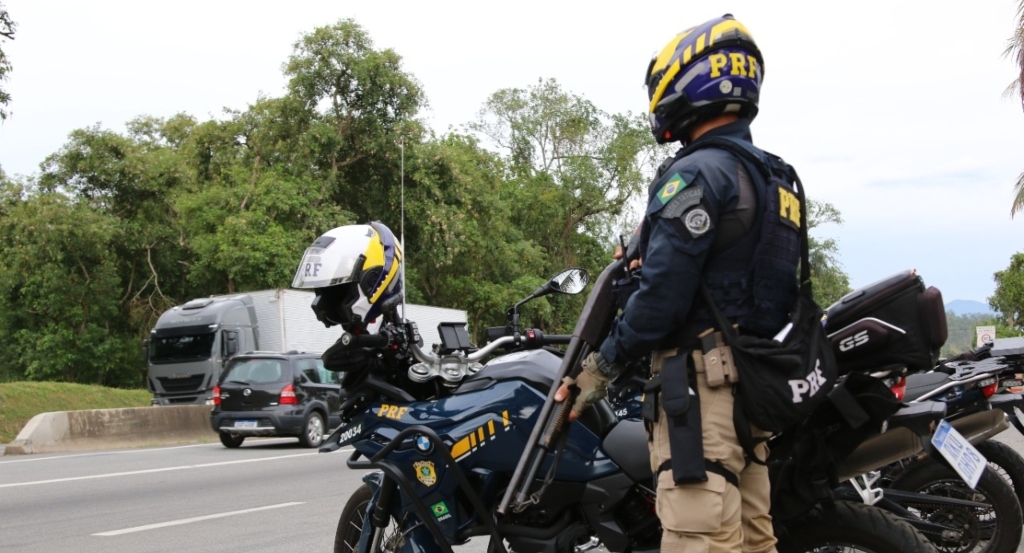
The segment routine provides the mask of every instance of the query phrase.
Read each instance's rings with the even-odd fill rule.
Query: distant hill
[[[945,304],[945,309],[958,315],[977,314],[994,314],[991,308],[986,304],[981,302],[969,300],[954,300]]]

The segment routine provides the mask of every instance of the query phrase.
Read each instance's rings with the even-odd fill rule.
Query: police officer
[[[662,552],[740,551],[757,553],[776,550],[769,508],[770,490],[767,468],[748,458],[739,442],[734,421],[732,386],[738,375],[708,374],[706,330],[714,327],[714,319],[699,290],[702,279],[719,310],[744,333],[771,338],[786,324],[789,308],[797,296],[797,258],[789,250],[772,259],[772,248],[758,249],[770,231],[765,223],[767,181],[754,166],[722,147],[708,147],[709,140],[730,139],[754,151],[749,126],[756,114],[764,67],[762,56],[747,28],[727,14],[678,34],[652,59],[646,74],[651,129],[658,143],[681,141],[683,148],[663,164],[649,189],[649,204],[641,226],[640,249],[643,262],[642,281],[599,349],[585,358],[578,376],[567,379],[556,395],[557,402],[568,398],[571,383],[580,389],[571,418],[606,395],[606,387],[625,363],[651,354],[653,372],[662,383],[650,431],[651,467],[657,471],[657,510],[663,527]],[[787,276],[766,287],[752,265],[768,262]],[[768,452],[762,442],[753,452],[763,461]],[[766,435],[751,427],[754,438]]]

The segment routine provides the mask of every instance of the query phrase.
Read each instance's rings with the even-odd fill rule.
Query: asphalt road
[[[348,496],[360,483],[361,473],[345,468],[346,453],[321,454],[299,447],[295,440],[249,440],[240,449],[228,450],[218,443],[170,448],[156,448],[84,454],[50,455],[0,458],[0,551],[7,553],[34,552],[230,552],[331,551],[337,519]]]
[[[76,454],[0,457],[0,550],[4,553],[78,553],[215,552],[234,553],[332,551],[337,518],[350,494],[361,484],[361,473],[345,468],[346,450],[324,455],[299,447],[294,439],[247,440],[240,449],[230,450],[216,444]],[[1024,439],[1012,429],[997,437],[1024,454]],[[459,550],[468,553],[482,553],[486,544],[478,538]]]

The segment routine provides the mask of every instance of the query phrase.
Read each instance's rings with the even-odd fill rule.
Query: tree
[[[598,270],[609,261],[611,237],[615,234],[617,220],[624,212],[630,199],[641,194],[667,150],[656,145],[644,117],[631,114],[608,114],[583,97],[564,90],[556,80],[548,79],[526,88],[501,89],[490,96],[469,128],[483,136],[500,151],[506,170],[506,183],[502,190],[503,201],[508,205],[511,222],[545,252],[546,264],[532,277],[538,285],[558,271],[575,265]],[[542,304],[530,305],[534,325],[550,324],[563,330],[571,326],[582,305],[582,297],[558,298],[562,308],[547,315]]]
[[[16,28],[16,24],[11,18],[5,6],[0,1],[0,46],[2,46],[6,40],[14,40]],[[0,85],[9,79],[9,75],[12,70],[12,66],[9,59],[1,47],[0,49]],[[12,99],[10,95],[1,85],[0,88],[0,122],[6,120],[8,113],[6,109]]]
[[[471,329],[479,340],[484,338],[486,326],[504,325],[504,310],[545,282],[550,261],[543,247],[534,240],[529,230],[517,226],[509,215],[515,208],[503,195],[505,166],[500,157],[480,147],[476,138],[456,133],[440,137],[432,137],[417,147],[414,157],[406,165],[411,169],[407,197],[407,219],[406,245],[408,280],[420,301],[430,304],[458,307],[467,311]],[[551,319],[550,304],[537,302],[531,305],[531,312],[548,323]]]
[[[334,200],[361,221],[372,219],[397,220],[399,171],[397,139],[404,139],[407,148],[414,148],[423,136],[423,127],[415,118],[427,102],[419,84],[412,75],[403,70],[401,57],[391,49],[377,50],[367,33],[350,18],[303,35],[297,42],[283,70],[288,80],[288,100],[298,103],[297,109],[290,109],[293,132],[301,142],[289,149],[315,168],[317,180],[330,185]]]
[[[826,308],[846,294],[851,291],[849,284],[849,277],[843,270],[838,258],[838,243],[834,238],[819,239],[809,235],[812,230],[824,224],[831,224],[841,225],[843,221],[839,210],[830,203],[808,200],[808,237],[811,274],[815,299],[820,306]]]
[[[333,227],[350,221],[352,217],[331,201],[332,190],[328,184],[318,179],[300,148],[306,139],[303,129],[280,123],[292,120],[299,105],[289,99],[261,99],[244,112],[234,112],[227,121],[211,121],[195,126],[182,141],[179,150],[193,172],[192,179],[172,198],[176,225],[185,241],[188,252],[188,281],[194,288],[219,293],[289,286],[299,254],[316,236]]]
[[[125,335],[117,323],[122,297],[117,258],[113,251],[115,219],[91,208],[88,204],[55,192],[46,192],[22,184],[6,183],[0,189],[0,291],[0,347],[4,352],[0,373],[36,380],[54,380],[111,385],[141,386],[143,373],[138,362],[138,340]]]
[[[1004,55],[1013,59],[1018,69],[1018,77],[1010,83],[1005,91],[1005,95],[1010,96],[1019,95],[1024,109],[1024,0],[1018,3],[1017,24],[1016,28],[1009,40]],[[1015,194],[1010,213],[1012,217],[1024,208],[1024,171],[1018,177],[1014,188]]]
[[[988,298],[990,306],[998,312],[1003,322],[1009,327],[1020,331],[1024,330],[1024,253],[1016,253],[1011,257],[1010,266],[1006,270],[994,272],[994,279],[996,283],[996,289],[993,296]]]
[[[117,256],[125,301],[122,316],[126,328],[136,329],[141,339],[162,312],[186,295],[188,251],[176,222],[173,200],[176,193],[192,179],[192,172],[176,148],[196,124],[190,116],[178,116],[168,120],[142,117],[128,123],[128,133],[124,135],[94,127],[72,131],[68,144],[44,161],[39,183],[41,191],[68,195],[111,218],[113,222],[109,228],[111,245]]]

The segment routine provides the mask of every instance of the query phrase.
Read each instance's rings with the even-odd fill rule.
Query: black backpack
[[[776,156],[753,149],[749,144],[722,137],[708,137],[697,142],[693,146],[722,148],[739,156],[745,166],[756,168],[768,184],[766,201],[771,202],[778,186],[796,197],[800,204],[800,263],[799,292],[790,312],[790,321],[774,339],[739,334],[718,309],[705,282],[701,280],[701,292],[726,342],[730,346],[739,377],[736,387],[736,430],[741,443],[750,459],[762,463],[753,454],[754,441],[749,431],[749,422],[762,430],[778,433],[803,421],[824,401],[838,379],[838,366],[824,330],[822,321],[823,311],[813,299],[810,272],[805,199],[803,187],[794,169]],[[781,213],[766,209],[765,217],[779,217]]]

